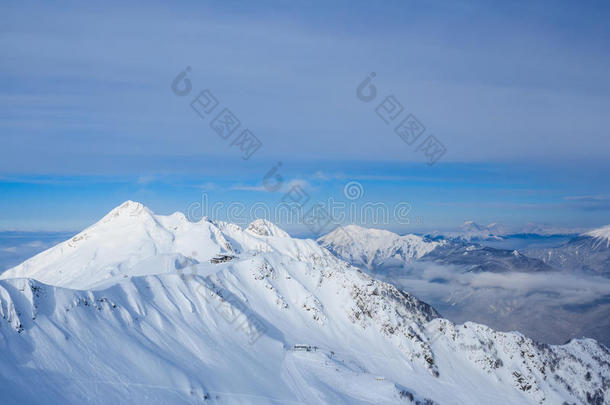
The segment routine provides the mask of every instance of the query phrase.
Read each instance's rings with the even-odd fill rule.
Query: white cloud
[[[312,188],[309,182],[303,179],[300,179],[296,178],[291,180],[285,185],[286,192],[294,187],[300,187],[304,189],[310,189]]]
[[[251,191],[262,192],[269,191],[262,185],[248,185],[238,184],[231,187],[231,190],[247,191]]]
[[[209,182],[205,183],[196,185],[196,187],[205,190],[214,190],[218,189],[218,187],[215,183]]]

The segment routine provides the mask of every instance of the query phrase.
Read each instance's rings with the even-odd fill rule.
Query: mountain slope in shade
[[[558,247],[542,249],[532,249],[527,251],[528,255],[538,258],[551,266],[569,271],[580,271],[596,275],[600,275],[606,277],[610,277],[610,225],[584,233],[574,238]]]
[[[606,393],[610,385],[610,352],[591,339],[575,340],[564,346],[539,345],[518,333],[501,333],[474,323],[455,325],[439,316],[433,308],[389,284],[373,279],[337,258],[311,240],[299,240],[259,222],[245,231],[235,225],[219,222],[183,223],[179,216],[161,217],[129,202],[127,214],[111,215],[111,220],[121,218],[114,227],[104,219],[86,231],[90,238],[78,239],[72,247],[62,244],[13,269],[0,283],[0,395],[5,403],[114,403],[118,402],[189,403],[438,403],[442,404],[493,403],[500,397],[505,404],[609,403]],[[184,258],[182,264],[162,266],[155,256]],[[26,277],[26,273],[46,278],[46,284]],[[79,270],[93,277],[89,286]],[[113,247],[117,249],[114,257],[106,258]],[[185,234],[201,240],[192,244]],[[79,283],[80,289],[65,288]]]
[[[439,247],[421,258],[422,261],[432,262],[443,265],[450,265],[457,266],[461,271],[474,272],[492,272],[496,273],[519,272],[544,272],[553,271],[554,269],[539,259],[529,257],[517,250],[500,249],[469,243],[452,242]]]

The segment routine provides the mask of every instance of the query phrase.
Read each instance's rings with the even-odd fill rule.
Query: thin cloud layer
[[[475,321],[489,325],[500,330],[517,330],[540,341],[550,343],[562,343],[572,338],[585,336],[595,338],[606,344],[610,344],[610,280],[604,278],[556,272],[544,273],[464,273],[462,269],[452,266],[442,266],[430,263],[415,263],[409,267],[408,275],[397,273],[386,275],[387,279],[397,284],[437,308],[442,315],[456,322]]]

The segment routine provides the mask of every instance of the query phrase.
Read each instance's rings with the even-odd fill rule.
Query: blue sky
[[[347,181],[359,181],[365,193],[357,203],[382,202],[391,205],[406,201],[411,205],[411,224],[386,224],[388,228],[402,230],[451,228],[470,218],[480,222],[500,221],[517,227],[530,221],[578,227],[593,227],[610,223],[610,193],[608,189],[610,108],[610,7],[604,2],[480,2],[470,1],[382,2],[214,2],[195,1],[169,5],[155,2],[89,4],[65,2],[19,2],[0,5],[0,229],[80,230],[126,199],[138,200],[160,213],[184,211],[205,192],[212,201],[277,204],[282,195],[260,190],[262,176],[280,160],[286,183],[302,185],[314,200],[341,199]],[[202,89],[209,89],[264,145],[246,162],[231,142],[221,139],[188,105]],[[445,145],[447,152],[433,167],[426,164],[424,155],[400,139],[375,113],[375,107],[389,94],[396,99]],[[356,97],[356,88],[369,73],[376,72],[377,100],[365,104]],[[172,80],[189,65],[193,91],[181,98],[171,92]]]

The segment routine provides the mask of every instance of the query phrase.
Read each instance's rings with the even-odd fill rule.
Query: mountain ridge
[[[203,400],[250,403],[386,403],[428,401],[435,403],[488,403],[501,396],[506,404],[575,402],[608,403],[604,394],[610,383],[610,352],[593,340],[575,340],[564,346],[540,345],[516,332],[499,332],[475,323],[456,325],[440,317],[432,307],[404,291],[369,276],[336,257],[312,240],[295,239],[258,221],[254,232],[228,223],[208,221],[185,222],[180,215],[157,216],[134,204],[112,214],[112,226],[89,227],[82,233],[40,255],[27,266],[20,265],[0,277],[0,381],[0,394],[34,404],[40,397],[65,399],[69,402],[111,403],[122,398],[152,399],[163,402],[199,403]],[[26,273],[56,283],[51,285],[24,277]],[[227,261],[213,261],[220,254]],[[94,277],[86,283],[83,275]]]

